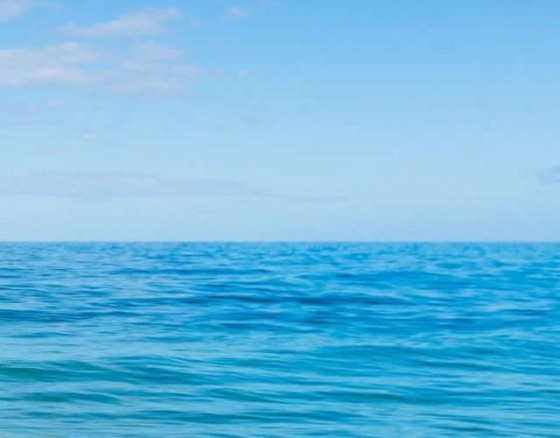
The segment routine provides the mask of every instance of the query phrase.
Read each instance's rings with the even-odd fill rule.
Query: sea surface
[[[251,437],[560,437],[560,244],[201,244],[21,244],[0,244],[0,438]]]

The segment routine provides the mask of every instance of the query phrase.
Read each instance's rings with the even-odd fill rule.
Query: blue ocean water
[[[54,244],[0,244],[0,436],[12,438],[41,437],[95,438],[103,437],[447,437],[560,437],[560,244]]]

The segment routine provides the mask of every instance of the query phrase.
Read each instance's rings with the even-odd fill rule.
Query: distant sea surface
[[[560,244],[44,244],[0,244],[0,437],[14,438],[325,437],[560,437]]]

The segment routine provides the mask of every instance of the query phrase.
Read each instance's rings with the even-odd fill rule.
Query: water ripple
[[[0,435],[12,438],[53,437],[85,438],[110,437],[326,437],[431,436],[560,437],[560,349],[560,245],[514,244],[52,244],[0,244],[0,384]]]

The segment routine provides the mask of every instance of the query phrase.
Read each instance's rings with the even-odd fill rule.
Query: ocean
[[[560,244],[305,243],[0,243],[0,434],[1,438],[275,437],[560,437]]]

